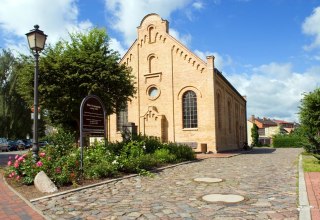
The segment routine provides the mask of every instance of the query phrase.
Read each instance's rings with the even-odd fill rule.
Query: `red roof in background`
[[[293,122],[289,122],[282,120],[276,120],[274,119],[273,121],[279,124],[293,124]]]
[[[263,118],[256,117],[255,118],[253,114],[248,120],[249,121],[256,124],[260,128],[276,126],[285,124],[294,126],[295,122],[289,122],[282,120],[272,119],[263,117]]]

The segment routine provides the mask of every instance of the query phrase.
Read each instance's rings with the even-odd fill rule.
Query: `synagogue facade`
[[[110,141],[121,141],[122,125],[129,122],[136,124],[138,134],[158,137],[163,142],[174,142],[186,144],[198,151],[206,147],[207,151],[216,152],[242,148],[243,143],[247,141],[246,116],[246,101],[214,65],[214,56],[207,56],[205,61],[197,56],[176,39],[169,34],[169,23],[156,14],[149,14],[143,18],[137,30],[138,37],[121,60],[121,64],[125,64],[132,69],[137,90],[135,97],[128,103],[126,108],[108,117],[108,129],[107,136]]]

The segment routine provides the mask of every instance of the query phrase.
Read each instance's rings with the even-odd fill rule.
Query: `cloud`
[[[182,35],[177,31],[174,29],[169,28],[169,34],[179,41],[183,44],[188,47],[190,45],[192,38],[192,36],[190,34]]]
[[[47,1],[37,0],[21,0],[17,1],[7,0],[2,0],[0,10],[0,27],[4,37],[8,43],[7,46],[11,45],[7,39],[16,38],[22,42],[23,40],[27,45],[25,34],[32,29],[35,24],[39,25],[41,30],[48,35],[48,43],[53,43],[57,41],[61,38],[64,38],[68,36],[68,32],[81,31],[92,27],[92,23],[88,20],[84,20],[82,21],[78,20],[79,13],[77,5],[78,0],[58,0],[52,1],[49,6]],[[24,45],[21,49],[23,50]]]
[[[232,65],[233,62],[230,56],[229,55],[225,55],[223,56],[216,52],[212,52],[208,51],[204,52],[197,50],[195,50],[194,53],[200,58],[205,61],[206,61],[206,57],[212,55],[215,57],[214,62],[215,67],[221,71],[223,71],[224,67],[231,65]]]
[[[316,88],[320,86],[320,81],[318,74],[320,70],[320,66],[314,66],[301,73],[295,72],[292,69],[292,63],[279,63],[273,62],[271,63],[252,68],[249,72],[240,74],[225,74],[226,78],[230,81],[239,92],[241,94],[247,96],[247,111],[248,115],[255,115],[261,117],[265,117],[288,120],[291,121],[298,121],[298,106],[300,105],[300,101],[303,97],[303,93],[312,91]]]
[[[160,15],[163,19],[168,19],[173,11],[186,7],[192,0],[174,0],[176,1],[168,0],[141,0],[137,1],[129,0],[105,0],[105,5],[107,12],[107,19],[112,28],[118,31],[123,34],[124,38],[124,42],[126,46],[130,46],[136,38],[137,35],[136,28],[138,26],[145,15],[151,13],[156,13]]]
[[[123,57],[126,52],[127,52],[126,50],[117,39],[113,38],[110,38],[109,44],[110,48],[114,50],[114,51],[118,51],[120,55],[120,57]]]
[[[204,7],[202,2],[198,1],[194,2],[192,5],[195,9],[199,10],[203,8]]]
[[[318,7],[314,9],[312,14],[308,17],[305,20],[302,26],[303,33],[307,34],[315,37],[314,41],[309,45],[304,46],[304,49],[307,50],[311,50],[316,48],[320,46],[320,7]]]

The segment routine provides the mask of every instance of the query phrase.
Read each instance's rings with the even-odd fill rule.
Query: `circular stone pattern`
[[[210,194],[202,197],[203,200],[209,202],[220,202],[231,203],[235,203],[240,202],[244,200],[244,197],[239,195],[229,194]]]
[[[205,177],[203,178],[195,178],[194,181],[199,182],[214,183],[222,182],[222,179],[218,178],[213,178]]]

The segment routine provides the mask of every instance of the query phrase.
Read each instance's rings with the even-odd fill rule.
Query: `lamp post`
[[[43,31],[39,30],[39,25],[34,25],[34,29],[30,31],[30,32],[26,34],[28,40],[29,46],[32,51],[35,58],[35,63],[34,84],[34,114],[33,135],[33,144],[32,151],[33,155],[32,155],[34,160],[37,161],[39,160],[39,156],[38,154],[39,150],[38,139],[38,106],[39,108],[38,101],[38,77],[39,69],[38,65],[39,61],[39,54],[44,48],[45,42],[47,37],[48,36],[43,33]]]

